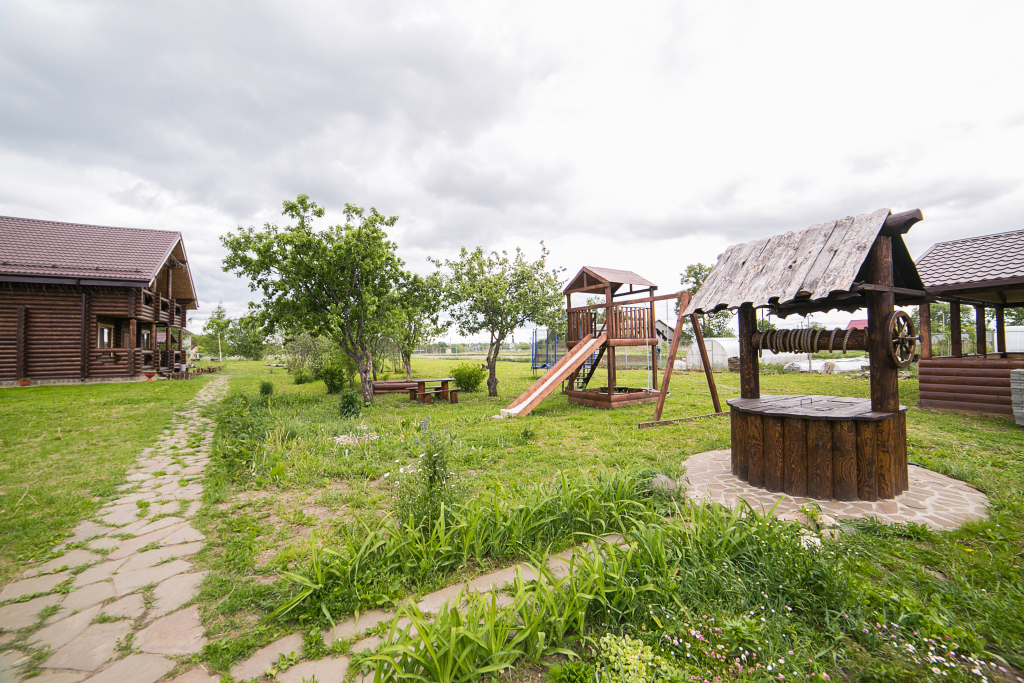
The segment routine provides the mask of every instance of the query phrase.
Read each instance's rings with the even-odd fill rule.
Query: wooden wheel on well
[[[886,346],[887,353],[893,364],[900,368],[907,368],[913,360],[916,351],[917,337],[911,317],[905,311],[895,311],[888,320],[887,327],[890,331],[891,343]]]

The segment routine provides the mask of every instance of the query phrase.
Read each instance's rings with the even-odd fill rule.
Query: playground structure
[[[909,487],[906,448],[906,408],[898,403],[898,371],[913,361],[917,339],[909,316],[894,306],[918,304],[925,298],[924,286],[901,236],[923,218],[919,210],[892,215],[887,208],[872,213],[828,222],[805,229],[730,247],[720,259],[684,314],[711,313],[725,309],[738,310],[740,350],[740,398],[728,400],[731,416],[731,466],[733,474],[751,485],[771,491],[820,499],[865,500],[893,499]],[[758,354],[761,349],[808,353],[844,349],[869,351],[871,400],[822,396],[760,396]],[[810,329],[757,331],[756,308],[766,308],[779,317],[838,309],[851,312],[868,308],[868,330],[832,331]]]
[[[552,368],[558,360],[558,335],[545,327],[545,339],[539,340],[538,328],[534,328],[531,349],[531,367],[536,375],[536,370],[541,369],[547,370]]]
[[[565,393],[571,403],[607,409],[628,405],[658,401],[657,350],[659,340],[655,331],[654,302],[689,297],[686,293],[655,296],[656,286],[632,271],[585,267],[565,287],[567,319],[567,353],[553,364],[530,388],[506,409],[500,411],[503,417],[525,416],[557,387],[566,381]],[[619,347],[646,347],[644,353],[648,356],[649,386],[644,388],[620,386],[617,382],[615,353]],[[604,294],[604,302],[573,307],[572,294]],[[595,387],[590,386],[603,360],[605,364],[607,378],[604,386]]]

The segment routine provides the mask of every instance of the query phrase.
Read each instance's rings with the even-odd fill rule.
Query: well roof
[[[865,306],[865,298],[855,286],[865,280],[864,261],[890,215],[889,209],[881,209],[872,213],[829,221],[803,229],[729,247],[720,257],[712,272],[692,300],[685,313],[708,313],[725,309],[736,309],[746,303],[756,307],[770,307],[781,315],[797,312],[825,311],[833,309],[854,310]],[[896,287],[923,293],[923,285],[901,235],[916,220],[908,220],[892,235],[894,283]]]
[[[172,283],[174,298],[197,300],[180,232],[92,225],[0,216],[0,276],[7,280],[46,281],[73,284],[128,286],[148,286],[154,283],[165,263],[172,257],[182,264],[176,275],[185,269],[187,277],[175,277]]]

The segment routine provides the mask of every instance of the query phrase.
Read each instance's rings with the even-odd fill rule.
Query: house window
[[[104,324],[99,324],[98,327],[97,348],[102,349],[112,348],[113,346],[114,329],[112,325]]]

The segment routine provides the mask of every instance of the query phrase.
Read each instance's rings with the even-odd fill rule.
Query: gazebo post
[[[950,333],[951,337],[950,342],[951,356],[957,358],[962,357],[962,339],[961,318],[960,305],[959,300],[955,300],[950,303],[950,325],[951,329]]]
[[[919,306],[919,320],[921,340],[920,353],[920,357],[924,359],[930,359],[932,356],[930,320],[930,304],[926,303]]]
[[[1000,306],[995,308],[996,314],[996,339],[999,355],[1004,358],[1007,357],[1005,329],[1004,307]]]
[[[985,317],[985,306],[975,304],[976,322],[976,355],[983,357],[987,357],[987,341]]]
[[[613,297],[610,284],[605,290],[606,302],[606,316],[605,329],[609,344],[607,348],[607,360],[608,392],[610,396],[615,394],[616,378],[615,355],[615,347],[611,345],[611,341],[616,338],[616,331],[614,323],[614,310],[612,305]]]
[[[891,332],[888,328],[888,321],[895,309],[894,295],[892,291],[867,291],[868,309],[869,351],[872,409],[879,412],[891,412],[899,410],[898,393],[898,378],[897,369],[887,357],[886,345],[891,344]],[[888,235],[879,235],[867,257],[873,284],[889,287],[893,286],[891,239]]]

